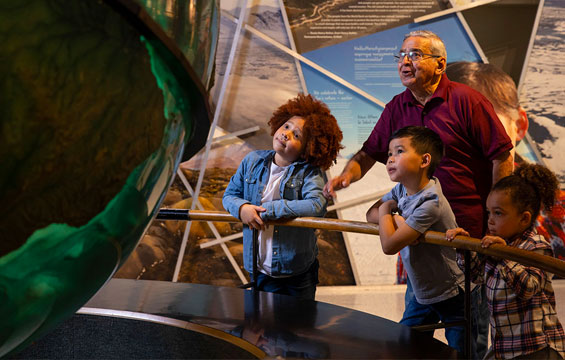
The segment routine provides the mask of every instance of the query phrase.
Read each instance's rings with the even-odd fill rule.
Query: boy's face
[[[294,116],[282,125],[275,133],[273,137],[273,148],[276,152],[275,159],[275,163],[279,166],[288,166],[299,158],[303,152],[306,141],[304,130],[305,119],[297,116]]]
[[[417,153],[411,144],[411,140],[408,136],[403,138],[396,138],[390,141],[389,146],[388,159],[386,165],[387,171],[391,180],[397,182],[406,183],[407,180],[411,180],[421,172],[421,166],[423,163],[423,156]]]

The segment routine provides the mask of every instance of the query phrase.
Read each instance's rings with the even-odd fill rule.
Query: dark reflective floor
[[[66,320],[47,335],[38,339],[21,351],[8,356],[7,359],[90,359],[94,360],[153,359],[256,359],[253,353],[236,343],[220,339],[199,332],[160,323],[115,317],[76,314],[70,318]]]
[[[445,344],[426,335],[394,322],[362,312],[320,302],[296,299],[289,296],[231,288],[205,285],[136,280],[111,279],[84,307],[122,310],[164,316],[210,327],[241,338],[260,348],[269,356],[307,358],[457,358],[456,352]]]

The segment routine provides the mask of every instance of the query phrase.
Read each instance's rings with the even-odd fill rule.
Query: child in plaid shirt
[[[484,277],[490,314],[491,336],[492,345],[484,359],[498,358],[554,359],[564,358],[565,353],[565,335],[556,313],[554,292],[551,280],[552,275],[534,267],[526,266],[510,260],[483,256],[472,252],[471,261],[472,281],[480,283]],[[542,206],[547,210],[551,209],[555,201],[559,183],[554,174],[544,166],[533,164],[522,164],[513,174],[502,179],[494,185],[487,199],[488,233],[481,241],[482,247],[488,247],[493,244],[502,244],[551,256],[553,255],[551,246],[544,237],[536,233],[534,226]],[[470,236],[464,229],[457,228],[448,230],[446,234],[447,241],[458,235]],[[458,251],[458,266],[464,267],[462,252]]]

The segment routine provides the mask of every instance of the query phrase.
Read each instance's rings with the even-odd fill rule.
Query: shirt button
[[[274,251],[273,254],[276,255],[277,255],[277,251]]]

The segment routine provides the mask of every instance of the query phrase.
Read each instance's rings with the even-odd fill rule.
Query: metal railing
[[[463,236],[457,236],[453,241],[446,241],[444,233],[429,231],[419,240],[421,242],[451,247],[463,250],[469,250],[488,255],[515,261],[525,265],[533,266],[565,278],[565,262],[556,258],[504,245],[495,244],[487,248],[482,248],[479,239]],[[286,226],[311,228],[379,235],[378,225],[364,222],[314,217],[303,217],[289,220],[270,221],[266,223]],[[182,220],[199,221],[242,222],[224,211],[204,211],[177,209],[161,209],[155,219],[160,220]]]
[[[419,240],[421,242],[465,250],[465,312],[464,321],[460,322],[416,326],[412,328],[422,331],[429,331],[441,328],[464,325],[466,330],[465,357],[469,358],[471,352],[470,289],[470,251],[474,251],[485,255],[508,259],[526,265],[535,267],[565,278],[565,262],[550,256],[543,255],[533,252],[512,247],[506,245],[494,244],[487,248],[482,248],[480,239],[463,236],[458,236],[450,242],[445,239],[445,233],[430,231],[426,231]],[[365,222],[313,217],[302,217],[287,220],[266,221],[267,224],[320,229],[335,231],[350,232],[379,235],[378,225]],[[180,209],[161,209],[157,215],[156,220],[212,221],[219,222],[242,222],[225,211],[204,211]],[[243,285],[243,289],[255,286],[254,278],[256,273],[257,231],[253,231],[254,240],[253,245],[253,256],[254,260],[253,277],[250,283]]]

